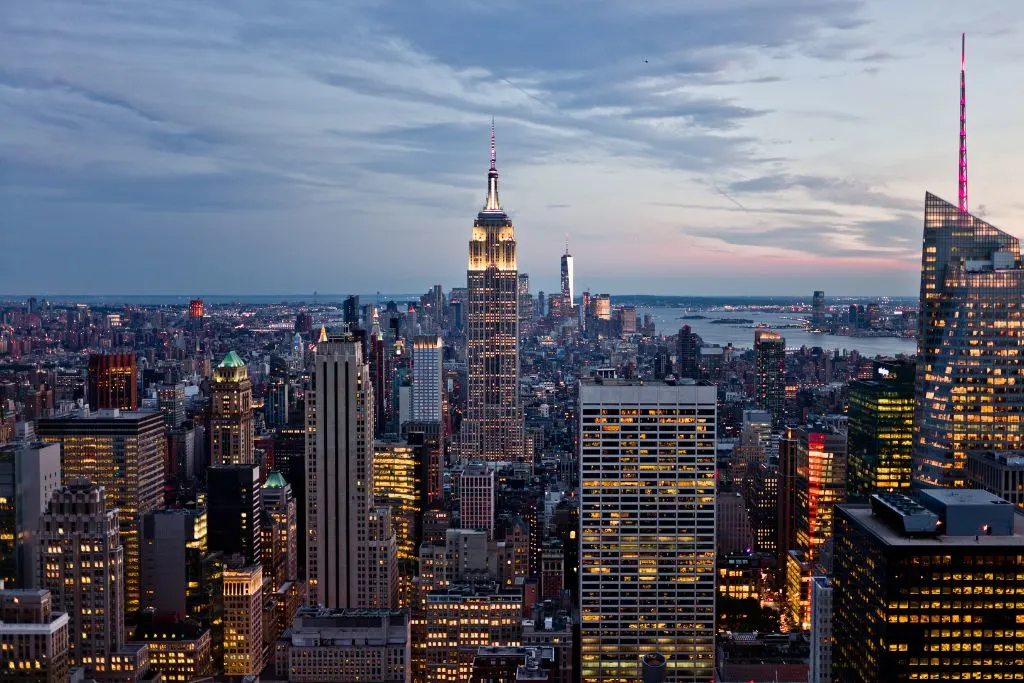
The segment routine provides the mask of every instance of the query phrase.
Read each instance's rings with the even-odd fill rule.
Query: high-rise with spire
[[[462,426],[462,452],[464,458],[498,461],[520,460],[523,456],[524,444],[522,413],[518,393],[519,367],[518,338],[518,276],[514,225],[500,204],[498,186],[499,175],[496,166],[494,128],[492,121],[490,165],[486,200],[474,223],[469,248],[467,280],[467,354],[468,376],[467,413]]]
[[[1024,430],[1024,313],[1024,276],[1018,239],[968,213],[964,60],[962,52],[960,88],[961,96],[958,193],[958,206],[926,192],[920,299],[918,362],[916,368],[913,463],[915,480],[926,485],[962,487],[967,483],[964,471],[968,451],[1021,449]]]
[[[571,309],[574,299],[574,269],[573,256],[569,253],[568,239],[567,235],[566,240],[565,251],[561,258],[561,291],[564,307]]]

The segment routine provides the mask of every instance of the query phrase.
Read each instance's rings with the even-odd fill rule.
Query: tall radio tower
[[[959,145],[959,170],[958,193],[958,206],[960,211],[966,213],[968,209],[968,178],[967,155],[966,116],[966,93],[965,70],[965,34],[962,34],[961,68],[960,75],[960,122]]]

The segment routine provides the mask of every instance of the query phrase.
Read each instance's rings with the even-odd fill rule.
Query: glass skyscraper
[[[906,361],[875,361],[873,369],[872,379],[851,381],[849,391],[848,453],[849,461],[848,501],[863,502],[874,492],[909,489],[911,481],[911,458],[913,431],[914,397],[914,363]]]
[[[785,339],[777,333],[768,330],[760,329],[755,331],[755,342],[754,346],[756,373],[756,388],[758,405],[771,414],[773,426],[778,427],[782,425],[785,417],[786,383]]]
[[[914,476],[924,484],[960,488],[966,485],[964,470],[968,451],[1020,449],[1024,411],[1024,339],[1021,327],[1024,302],[1024,280],[1018,239],[928,192],[926,196],[920,301],[919,350],[915,387],[914,447],[913,452]]]

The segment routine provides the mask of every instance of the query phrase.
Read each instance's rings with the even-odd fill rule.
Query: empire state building
[[[490,164],[486,202],[474,222],[468,257],[467,357],[468,373],[467,412],[462,428],[462,458],[492,461],[516,461],[525,457],[522,413],[518,393],[519,368],[518,329],[518,277],[514,225],[500,205],[494,143],[494,131],[492,123]]]

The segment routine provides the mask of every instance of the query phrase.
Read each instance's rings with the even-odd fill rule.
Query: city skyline
[[[356,290],[382,279],[364,253],[387,252],[398,273],[394,289],[416,291],[427,283],[458,283],[461,257],[448,246],[460,242],[462,217],[477,204],[487,117],[497,115],[513,219],[521,229],[521,271],[531,273],[534,290],[558,291],[557,254],[570,216],[578,289],[661,294],[732,294],[756,290],[780,295],[820,289],[850,295],[914,293],[921,194],[956,196],[957,32],[968,31],[968,88],[974,213],[1012,230],[1024,210],[1011,196],[1012,161],[1024,146],[1012,133],[1013,96],[1004,88],[1018,53],[1013,9],[946,4],[934,14],[877,2],[794,3],[782,9],[745,1],[644,6],[610,3],[587,13],[575,6],[540,16],[529,3],[516,13],[468,2],[431,9],[425,16],[372,2],[349,8],[311,1],[285,16],[263,7],[245,13],[186,2],[158,10],[145,2],[128,10],[47,0],[6,13],[0,104],[9,113],[0,196],[6,204],[12,254],[28,253],[35,234],[49,235],[51,290],[115,294],[129,280],[136,292],[232,291],[242,279],[261,292]],[[35,262],[2,260],[0,291],[25,295]],[[484,52],[448,34],[487,24],[497,46]],[[160,258],[180,266],[152,269],[149,235],[164,236]],[[232,240],[238,258],[195,247],[207,240]],[[121,265],[116,271],[91,267],[99,243]],[[586,40],[549,47],[552,38],[571,28]],[[932,116],[906,117],[904,96]],[[419,210],[414,226],[405,221],[410,206]],[[262,277],[245,277],[254,265]]]

